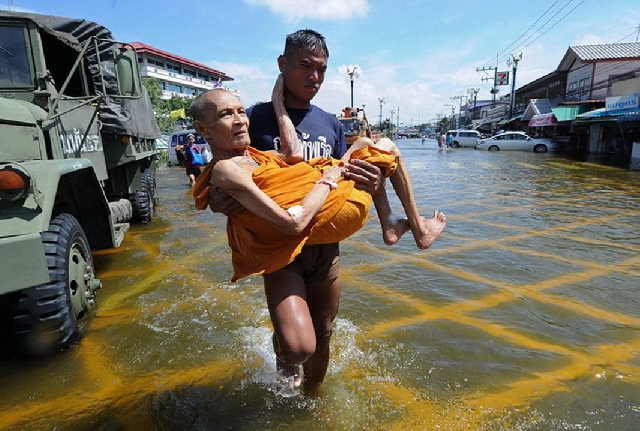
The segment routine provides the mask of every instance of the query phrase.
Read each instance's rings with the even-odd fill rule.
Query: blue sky
[[[301,28],[314,28],[326,37],[330,52],[329,67],[324,84],[314,103],[335,115],[350,104],[350,85],[347,68],[358,67],[354,85],[354,105],[364,106],[369,118],[377,123],[380,113],[379,98],[384,98],[381,116],[392,119],[406,125],[422,123],[451,112],[451,103],[459,109],[460,100],[451,97],[467,96],[470,88],[479,88],[478,100],[490,99],[491,80],[482,80],[490,76],[476,68],[498,66],[499,71],[509,70],[506,59],[523,52],[516,78],[516,88],[555,70],[570,45],[580,45],[637,41],[640,22],[639,0],[549,0],[506,2],[419,0],[183,0],[179,1],[155,0],[0,0],[0,8],[18,10],[93,20],[108,27],[118,41],[138,41],[191,59],[219,70],[236,79],[228,85],[238,90],[245,105],[269,99],[273,82],[278,73],[276,59],[282,52],[286,34]],[[499,88],[501,95],[510,93],[510,85]]]

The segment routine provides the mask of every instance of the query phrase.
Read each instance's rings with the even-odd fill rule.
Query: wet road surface
[[[96,253],[95,265],[104,285],[94,317],[84,325],[81,343],[54,357],[26,362],[10,355],[0,362],[0,429],[338,429],[637,429],[640,424],[640,234],[640,173],[551,155],[479,152],[467,148],[438,153],[435,141],[403,140],[398,142],[409,168],[419,206],[425,215],[438,208],[447,214],[448,228],[428,251],[417,251],[410,235],[393,247],[384,246],[375,216],[353,237],[342,243],[342,302],[334,332],[330,368],[324,385],[316,395],[287,391],[276,384],[275,364],[270,345],[271,330],[259,276],[232,282],[223,215],[194,211],[186,177],[180,168],[160,168],[158,174],[160,204],[152,224],[133,226],[121,248]],[[396,198],[391,200],[395,212],[402,211]]]

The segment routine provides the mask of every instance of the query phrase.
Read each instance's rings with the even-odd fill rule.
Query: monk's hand
[[[272,91],[272,100],[273,106],[277,109],[284,109],[284,79],[282,75],[283,74],[279,74]]]
[[[343,166],[336,165],[331,167],[324,171],[322,176],[322,180],[325,180],[331,183],[337,183],[343,175],[345,170]]]
[[[356,159],[351,159],[345,166],[344,178],[355,181],[355,188],[366,192],[372,195],[376,192],[383,182],[383,177],[380,168],[372,164],[362,160]]]
[[[232,216],[241,212],[244,208],[241,204],[223,190],[212,185],[209,194],[209,208],[215,213],[221,213],[227,216]]]

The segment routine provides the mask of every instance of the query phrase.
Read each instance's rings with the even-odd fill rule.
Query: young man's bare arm
[[[355,181],[355,188],[366,192],[372,195],[376,193],[376,192],[383,183],[384,179],[380,168],[366,161],[358,159],[353,159],[345,164],[344,178]]]

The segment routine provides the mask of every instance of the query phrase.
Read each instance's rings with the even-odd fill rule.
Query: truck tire
[[[23,290],[18,298],[13,315],[12,329],[19,351],[28,356],[42,356],[51,354],[64,348],[78,338],[78,322],[95,303],[95,291],[101,287],[101,283],[95,276],[91,251],[85,234],[75,217],[68,214],[61,214],[50,222],[48,230],[44,231],[41,235],[50,277],[50,283]]]
[[[151,211],[151,204],[149,195],[145,189],[144,182],[143,180],[143,191],[137,191],[129,195],[129,199],[133,208],[133,213],[132,220],[136,222],[147,223],[150,221],[152,216]]]
[[[156,178],[156,174],[155,170],[149,169],[144,172],[144,179],[146,190],[150,197],[150,201],[154,210],[158,203],[158,199]]]
[[[110,209],[113,223],[125,223],[131,220],[133,213],[133,209],[130,201],[126,199],[119,199],[121,200],[109,202]]]

